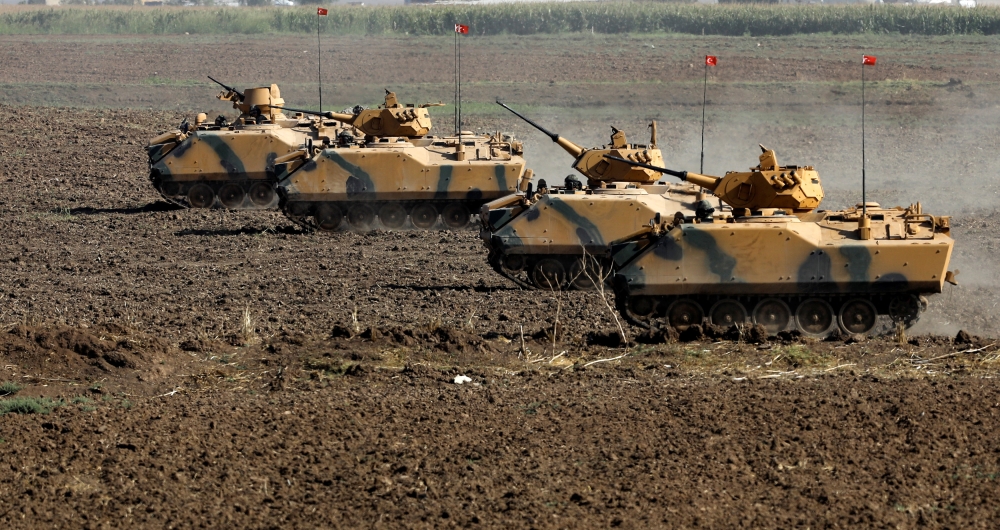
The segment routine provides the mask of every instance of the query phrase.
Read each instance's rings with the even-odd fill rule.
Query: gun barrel
[[[287,110],[295,112],[299,112],[312,115],[324,117],[331,117],[326,115],[333,113],[325,112],[320,112],[303,109],[294,108],[285,106],[274,105],[271,107],[283,110]]]
[[[551,138],[552,142],[558,142],[559,135],[551,132],[547,130],[538,124],[514,110],[508,106],[498,100],[497,99],[496,103],[514,114]]]
[[[206,76],[211,80],[219,85],[225,89],[234,93],[240,97],[241,99],[244,98],[244,94],[236,89],[225,84],[215,79],[211,76]]]
[[[684,181],[689,182],[710,190],[714,191],[718,185],[720,178],[683,171],[676,171],[643,163],[633,161],[610,155],[605,155],[605,158],[630,165],[663,173],[676,177]]]
[[[345,123],[353,125],[357,116],[352,114],[338,113],[330,111],[324,112],[320,112],[284,106],[274,105],[274,108],[318,116],[329,119],[333,119]]]
[[[498,100],[497,99],[496,103],[508,110],[540,131],[549,136],[552,141],[557,143],[573,156],[578,158],[585,150],[580,146],[564,138],[557,134],[551,132],[524,116],[517,112]]]
[[[687,171],[676,171],[648,164],[633,161],[610,155],[605,155],[605,158],[627,164],[635,167],[639,167],[667,174],[681,179],[686,180],[688,173]]]

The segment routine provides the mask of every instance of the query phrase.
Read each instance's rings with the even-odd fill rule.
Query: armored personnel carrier
[[[277,202],[274,190],[273,164],[275,159],[298,149],[309,139],[315,142],[333,138],[344,131],[338,122],[306,117],[303,113],[290,118],[280,110],[283,103],[278,86],[251,88],[242,92],[211,79],[225,88],[217,97],[224,101],[232,101],[234,108],[240,111],[240,116],[230,124],[223,115],[210,123],[204,113],[198,115],[193,125],[185,121],[178,129],[160,135],[150,141],[147,150],[152,184],[167,200],[185,206],[200,208],[221,207],[231,209],[251,209],[276,207]]]
[[[810,166],[780,166],[773,151],[763,147],[759,165],[746,172],[730,172],[720,178],[626,161],[622,162],[672,175],[711,192],[732,209],[708,218],[660,219],[613,246],[617,308],[631,323],[646,327],[665,324],[681,332],[693,325],[707,323],[726,326],[751,322],[762,326],[771,334],[794,328],[809,336],[823,337],[838,327],[848,334],[872,334],[881,317],[888,316],[895,325],[907,327],[916,322],[927,303],[925,295],[942,291],[944,281],[955,282],[948,268],[954,241],[950,236],[949,217],[937,217],[924,213],[919,203],[905,208],[884,208],[875,203],[859,204],[855,208],[839,211],[816,210],[824,196],[818,173]]]
[[[483,203],[514,193],[531,180],[531,171],[525,169],[521,143],[503,134],[477,135],[467,132],[450,137],[429,136],[431,122],[426,106],[400,105],[394,94],[387,91],[384,105],[374,109],[358,110],[355,114],[326,112],[322,118],[337,120],[361,132],[363,139],[347,133],[318,142],[309,142],[301,149],[279,158],[274,162],[281,210],[293,221],[304,226],[328,231],[340,228],[345,222],[356,230],[369,230],[377,221],[385,228],[402,228],[408,217],[414,228],[432,228],[440,217],[445,227],[452,229],[464,228]]]
[[[662,155],[656,145],[654,121],[649,145],[629,144],[623,132],[613,128],[610,143],[604,146],[586,149],[544,128],[505,105],[498,103],[548,136],[575,158],[572,167],[588,179],[586,187],[572,175],[566,178],[563,186],[550,186],[543,180],[539,181],[537,192],[531,189],[485,204],[480,211],[481,237],[489,250],[488,261],[497,272],[524,288],[561,289],[591,289],[611,273],[610,242],[637,231],[656,215],[673,216],[679,211],[693,216],[703,193],[698,186],[659,183],[660,172],[623,163],[623,159],[648,163],[662,164]]]

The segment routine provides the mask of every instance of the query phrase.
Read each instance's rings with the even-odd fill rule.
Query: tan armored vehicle
[[[531,180],[531,172],[525,169],[521,143],[505,135],[475,135],[468,132],[452,137],[427,136],[432,125],[425,105],[418,107],[398,104],[395,94],[387,92],[384,106],[351,114],[327,112],[322,116],[355,127],[364,137],[341,135],[334,140],[308,144],[303,148],[276,160],[275,168],[279,181],[276,188],[281,198],[280,205],[286,216],[301,225],[322,230],[337,230],[345,219],[353,229],[366,230],[372,228],[377,220],[386,228],[402,228],[408,217],[415,228],[432,228],[440,217],[446,228],[455,229],[467,226],[472,216],[485,202],[514,193],[521,183]]]
[[[643,167],[673,175],[711,191],[732,210],[707,218],[650,219],[649,225],[612,248],[616,271],[614,280],[618,309],[630,321],[641,326],[668,325],[680,331],[705,323],[726,326],[751,322],[762,325],[770,334],[794,328],[809,336],[822,337],[838,327],[849,334],[872,334],[883,315],[905,328],[916,322],[927,303],[923,295],[941,292],[944,281],[955,282],[948,266],[954,242],[950,235],[949,218],[924,214],[919,203],[906,208],[883,208],[874,202],[841,211],[816,210],[823,196],[819,175],[812,167],[779,166],[773,151],[763,148],[759,165],[748,172],[730,172],[721,178],[648,166]]]
[[[654,122],[649,145],[628,144],[624,132],[613,128],[610,143],[604,146],[586,149],[554,133],[550,132],[501,103],[506,108],[544,133],[574,157],[573,168],[587,178],[586,187],[573,176],[567,177],[563,186],[550,186],[542,179],[537,190],[502,198],[484,205],[480,213],[482,239],[489,250],[489,264],[499,273],[525,288],[560,289],[591,289],[611,273],[610,242],[636,232],[657,215],[672,216],[681,211],[694,216],[702,190],[696,186],[658,183],[660,172],[605,158],[609,155],[624,159],[662,164],[662,154],[656,147]]]
[[[180,128],[163,134],[151,140],[147,148],[150,170],[149,178],[163,197],[177,204],[198,208],[222,207],[230,209],[270,208],[276,206],[273,169],[274,160],[300,148],[306,140],[319,141],[332,138],[344,131],[337,122],[305,118],[302,114],[289,118],[282,111],[283,100],[277,85],[247,89],[243,92],[219,83],[225,90],[217,96],[220,100],[231,101],[241,114],[232,124],[221,115],[213,122],[208,122],[205,113],[198,114],[194,124],[182,123]]]

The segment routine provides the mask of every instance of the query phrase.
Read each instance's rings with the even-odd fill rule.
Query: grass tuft
[[[807,347],[799,345],[792,345],[780,350],[784,360],[790,367],[795,368],[823,363],[827,360],[825,356],[813,351]]]
[[[0,416],[10,413],[27,414],[48,414],[54,408],[62,405],[62,402],[57,402],[47,398],[18,397],[0,401]]]
[[[23,387],[15,382],[7,381],[0,384],[0,396],[7,396],[17,394]]]

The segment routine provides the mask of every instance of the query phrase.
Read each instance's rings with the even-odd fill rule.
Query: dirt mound
[[[17,325],[4,334],[0,334],[0,356],[4,363],[18,366],[23,373],[40,378],[62,378],[85,381],[100,378],[137,378],[141,381],[147,381],[166,374],[167,359],[174,357],[176,349],[166,341],[162,339],[128,331],[117,325],[110,325],[99,328],[86,328],[62,326],[40,327]]]

